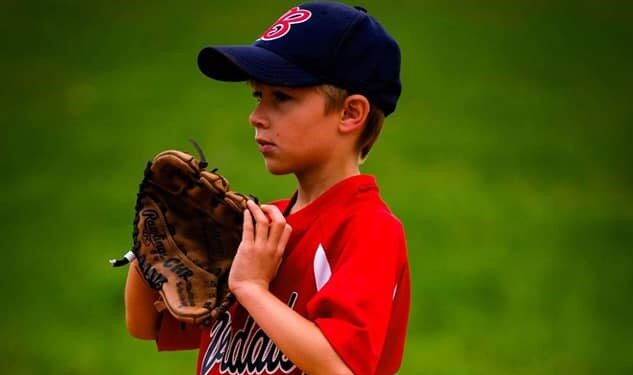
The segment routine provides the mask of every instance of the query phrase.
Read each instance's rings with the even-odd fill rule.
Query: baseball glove
[[[194,143],[200,155],[200,162],[187,153],[171,150],[159,153],[147,166],[136,200],[132,250],[120,260],[110,260],[113,266],[124,265],[134,258],[138,260],[138,270],[148,284],[160,294],[162,301],[157,301],[157,307],[164,305],[174,317],[183,322],[200,326],[208,326],[231,306],[235,299],[228,289],[228,274],[242,235],[243,211],[249,198],[244,195],[231,191],[227,180],[215,170],[205,170],[207,164],[199,147]]]

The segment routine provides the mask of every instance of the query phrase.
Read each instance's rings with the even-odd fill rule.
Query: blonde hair
[[[363,129],[357,141],[357,147],[361,163],[365,161],[369,152],[376,141],[382,129],[384,121],[384,112],[374,105],[370,103],[370,109]],[[345,100],[350,94],[347,90],[328,84],[316,85],[318,91],[322,92],[325,96],[325,113],[327,114],[333,111],[342,109]]]

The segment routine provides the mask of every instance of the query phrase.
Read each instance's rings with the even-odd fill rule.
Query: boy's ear
[[[355,94],[347,97],[344,102],[341,119],[339,126],[339,131],[346,133],[350,133],[362,128],[365,123],[370,110],[370,104],[367,98],[362,95]]]

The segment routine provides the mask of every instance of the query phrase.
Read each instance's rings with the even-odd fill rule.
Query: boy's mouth
[[[261,146],[268,145],[274,145],[274,143],[265,139],[261,138],[256,138],[256,142]]]
[[[263,153],[266,153],[272,151],[272,150],[275,145],[274,143],[265,139],[261,138],[256,138],[256,143],[257,141],[259,151]]]

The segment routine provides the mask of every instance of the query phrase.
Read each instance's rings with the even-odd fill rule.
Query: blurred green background
[[[633,374],[633,180],[631,143],[633,132],[633,4],[628,1],[361,1],[402,44],[404,91],[397,112],[388,119],[384,131],[363,170],[378,176],[384,198],[406,226],[414,286],[408,338],[402,374]],[[247,116],[254,103],[245,85],[212,82],[196,71],[195,54],[205,44],[249,44],[295,1],[158,2],[140,1],[6,1],[1,5],[2,83],[0,246],[2,250],[0,374],[193,374],[196,352],[156,353],[154,344],[129,338],[124,328],[123,289],[126,270],[112,270],[106,262],[130,247],[134,198],[145,161],[166,147],[192,150],[186,139],[195,138],[205,149],[209,161],[228,176],[234,188],[269,200],[291,194],[294,178],[269,176],[255,147]]]

